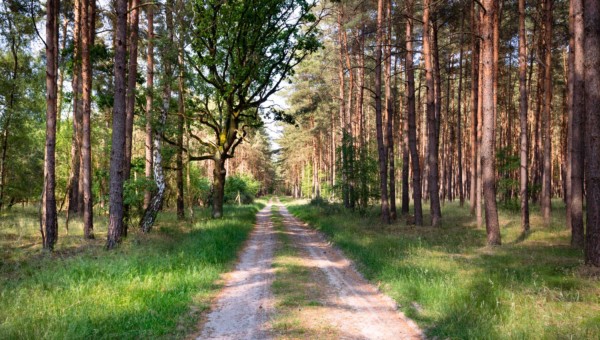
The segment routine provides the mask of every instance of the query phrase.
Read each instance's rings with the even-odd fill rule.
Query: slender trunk
[[[58,26],[59,0],[48,0],[46,6],[47,15],[46,18],[46,122],[46,134],[44,168],[44,187],[42,197],[40,228],[43,240],[43,249],[51,251],[54,247],[58,238],[58,226],[55,193],[55,187],[56,183],[55,174],[55,157],[56,135],[57,105],[57,69],[56,50],[58,47]]]
[[[145,116],[146,120],[145,131],[145,176],[147,180],[151,180],[153,168],[153,150],[152,146],[153,142],[152,135],[152,121],[153,117],[152,110],[153,103],[154,65],[154,37],[153,16],[154,10],[153,5],[148,3],[146,11],[148,29],[147,30],[148,41],[147,44],[147,65],[146,88],[146,101]],[[144,197],[144,209],[147,209],[151,199],[151,191],[146,189]]]
[[[79,188],[80,176],[82,133],[83,106],[82,97],[81,60],[81,43],[82,21],[82,0],[74,0],[74,7],[75,15],[73,36],[74,42],[73,71],[72,87],[73,89],[73,130],[71,152],[71,167],[68,188],[68,211],[66,224],[68,224],[68,216],[72,213],[79,213],[79,203],[83,195]]]
[[[471,134],[470,138],[471,150],[471,174],[470,189],[471,211],[471,215],[475,215],[476,209],[477,191],[476,193],[477,183],[477,170],[478,166],[477,159],[478,152],[477,143],[478,110],[479,78],[479,56],[480,44],[478,36],[479,28],[475,1],[473,1],[471,15],[472,42],[471,75],[471,80],[472,84],[471,89]]]
[[[109,223],[106,248],[110,249],[114,248],[120,243],[123,231],[123,219],[124,215],[123,198],[123,189],[125,177],[123,166],[125,159],[126,111],[126,76],[127,0],[116,0],[116,41],[114,63],[114,85],[115,91],[113,109],[112,140],[110,171],[110,191],[109,214]]]
[[[426,90],[426,107],[428,138],[428,188],[430,200],[430,208],[432,220],[431,224],[434,227],[438,226],[441,218],[441,211],[439,199],[438,156],[438,120],[435,102],[435,93],[432,57],[431,53],[432,49],[432,43],[430,37],[430,9],[431,5],[430,0],[424,0],[423,21],[423,55],[425,62]]]
[[[585,153],[586,157],[585,166],[586,208],[587,220],[585,246],[585,262],[596,267],[600,267],[600,128],[600,109],[600,54],[600,0],[586,0],[584,16],[585,38],[584,46],[585,74]]]
[[[462,136],[462,121],[461,117],[462,93],[463,67],[463,48],[464,50],[463,42],[464,20],[465,15],[463,11],[461,18],[461,30],[459,60],[459,74],[458,91],[457,114],[457,136],[456,140],[457,148],[457,160],[458,164],[457,168],[458,172],[458,182],[459,194],[460,206],[463,207],[465,198],[464,196],[463,175]]]
[[[383,28],[384,18],[384,0],[378,0],[377,23],[375,73],[375,99],[376,121],[376,129],[378,149],[381,198],[381,216],[384,223],[390,224],[390,217],[387,180],[388,182],[387,170],[388,166],[387,159],[387,155],[383,127],[382,100],[381,90],[382,70],[382,51],[384,27]]]
[[[485,11],[482,29],[483,47],[483,52],[482,57],[483,61],[482,106],[483,116],[482,129],[481,159],[483,182],[483,197],[485,201],[485,214],[487,237],[487,245],[501,245],[500,233],[496,203],[495,175],[494,166],[495,153],[494,146],[494,98],[493,94],[494,82],[493,75],[494,65],[493,22],[495,7],[492,0],[484,0]]]
[[[184,122],[185,109],[184,100],[184,48],[183,33],[180,32],[178,54],[178,64],[179,68],[178,81],[179,90],[178,102],[177,143],[178,148],[176,158],[176,166],[177,168],[176,172],[177,194],[177,215],[178,219],[182,220],[185,218],[184,195],[183,170],[183,144]]]
[[[140,222],[140,227],[145,234],[150,231],[156,219],[158,213],[162,208],[166,186],[166,182],[163,169],[161,149],[162,151],[162,138],[166,124],[166,121],[170,106],[171,96],[171,85],[173,73],[170,51],[167,49],[174,45],[173,28],[172,1],[168,1],[165,7],[167,33],[168,35],[168,43],[163,46],[164,79],[163,81],[162,105],[156,128],[153,134],[153,171],[154,179],[157,189],[144,213],[143,217]]]
[[[340,3],[338,15],[338,32],[339,30],[338,38],[340,47],[339,52],[339,66],[338,70],[339,84],[339,115],[342,125],[342,142],[341,146],[342,156],[342,196],[345,208],[350,208],[350,202],[348,180],[348,171],[347,146],[348,148],[346,125],[345,121],[346,109],[345,78],[344,73],[344,45],[343,32],[345,29],[343,25],[343,4]]]
[[[477,111],[477,147],[478,151],[476,160],[477,164],[476,183],[476,217],[477,225],[480,229],[483,225],[482,204],[483,187],[482,176],[483,176],[482,159],[483,115],[483,74],[483,45],[480,43],[480,53],[479,82],[478,106]],[[485,11],[481,10],[479,11],[480,23],[480,32],[481,34]]]
[[[407,89],[407,105],[408,143],[410,151],[410,156],[412,167],[413,201],[414,203],[414,220],[416,225],[420,226],[423,224],[422,205],[421,178],[420,159],[417,147],[417,133],[416,118],[415,95],[415,85],[412,44],[413,14],[413,0],[407,0],[406,4],[407,8],[406,33],[406,56],[405,61],[406,65]]]
[[[526,80],[527,72],[526,38],[525,21],[525,0],[519,0],[519,85],[520,97],[519,101],[520,119],[520,188],[521,210],[521,225],[523,232],[527,232],[530,228],[529,219],[528,180],[528,140],[527,136],[528,126],[528,97]]]
[[[543,133],[544,137],[543,144],[543,175],[542,186],[541,207],[545,225],[548,226],[551,224],[551,191],[552,179],[551,175],[552,145],[552,139],[551,135],[552,131],[552,67],[551,63],[552,59],[552,22],[553,0],[545,0],[544,12],[545,12],[545,31],[544,38],[545,57],[544,88],[544,104]]]
[[[81,48],[82,60],[82,78],[83,90],[82,94],[83,106],[82,124],[81,165],[81,178],[83,190],[83,212],[84,238],[89,239],[94,239],[93,226],[92,178],[91,139],[91,114],[92,70],[90,55],[90,47],[93,43],[94,22],[92,22],[93,12],[95,6],[90,3],[96,0],[82,0],[82,6],[81,11],[82,17],[81,24],[82,28],[81,32],[82,38]]]
[[[129,10],[129,17],[128,21],[129,27],[129,36],[128,41],[129,51],[127,78],[126,101],[126,120],[124,160],[123,164],[125,180],[128,180],[130,176],[132,152],[133,127],[135,104],[136,93],[138,38],[139,24],[139,0],[131,0],[131,7]]]
[[[395,116],[391,84],[391,57],[392,59],[391,48],[392,20],[391,15],[391,0],[386,0],[386,17],[385,22],[386,26],[384,36],[385,34],[384,61],[384,81],[386,105],[387,136],[387,157],[389,165],[389,183],[390,219],[394,221],[397,217],[396,200],[395,173],[394,140],[394,127],[393,120]]]
[[[585,95],[586,85],[586,67],[585,61],[587,57],[584,47],[585,40],[584,25],[584,0],[573,0],[574,26],[573,86],[572,109],[572,120],[570,120],[571,136],[571,160],[570,173],[571,177],[570,194],[570,205],[572,236],[571,243],[574,247],[584,247],[583,197],[584,189],[583,185],[584,177],[584,159],[585,151],[584,146],[586,107],[586,99]]]

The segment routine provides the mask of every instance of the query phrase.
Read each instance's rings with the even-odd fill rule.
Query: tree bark
[[[114,249],[120,242],[122,237],[123,229],[124,206],[123,205],[123,187],[125,178],[126,178],[123,165],[125,161],[126,111],[126,55],[127,23],[127,0],[116,0],[116,41],[114,63],[114,85],[115,91],[113,108],[112,141],[110,169],[110,188],[109,221],[106,249]]]
[[[461,28],[459,60],[459,74],[458,91],[457,114],[457,136],[456,140],[457,146],[458,176],[459,198],[461,208],[464,204],[465,196],[464,197],[463,174],[463,167],[462,144],[462,120],[461,116],[462,114],[461,110],[462,100],[462,91],[463,69],[463,50],[464,48],[463,43],[464,19],[465,15],[463,11],[461,18]]]
[[[585,72],[585,105],[586,109],[585,130],[585,148],[586,154],[585,169],[586,203],[587,224],[586,229],[585,252],[585,262],[596,267],[600,267],[600,128],[600,78],[600,0],[586,0],[584,16],[585,37],[584,48]]]
[[[173,12],[173,1],[170,0],[165,7],[165,16],[168,42],[163,47],[163,63],[164,77],[163,82],[162,105],[156,128],[153,134],[153,171],[154,179],[157,189],[144,213],[143,217],[140,222],[140,227],[144,233],[150,232],[158,213],[162,208],[166,186],[166,181],[164,176],[162,160],[162,139],[170,106],[171,98],[171,85],[173,73],[171,57],[170,52],[168,48],[174,45]]]
[[[185,70],[184,63],[184,34],[181,30],[179,33],[178,50],[178,107],[177,134],[177,145],[178,147],[176,157],[176,172],[177,194],[176,202],[177,210],[177,216],[179,220],[185,219],[184,193],[183,170],[184,167],[183,162],[183,144],[184,122],[185,111],[184,96],[185,91],[184,88],[184,74]],[[178,8],[178,15],[183,11],[183,8]]]
[[[46,103],[46,136],[44,166],[44,186],[42,198],[40,226],[43,242],[43,248],[50,251],[53,250],[58,238],[58,228],[55,192],[56,181],[55,176],[55,157],[56,135],[57,107],[57,69],[56,50],[58,47],[58,26],[59,0],[48,0],[46,4]]]
[[[543,133],[544,137],[543,144],[543,175],[542,184],[541,207],[545,225],[548,226],[551,224],[551,201],[552,171],[551,167],[552,153],[552,140],[551,136],[552,130],[552,67],[551,63],[552,59],[552,22],[553,0],[545,0],[545,4],[544,8],[545,16],[544,47],[545,51],[544,84],[544,104]]]
[[[391,79],[391,66],[392,62],[391,43],[392,28],[391,11],[391,0],[385,0],[385,8],[386,14],[385,23],[384,64],[384,81],[386,106],[387,138],[387,156],[389,173],[388,177],[389,181],[389,198],[390,204],[389,208],[391,220],[396,220],[397,216],[396,201],[395,165],[394,142],[394,126],[393,121],[395,116],[392,92]]]
[[[483,188],[483,197],[485,201],[485,214],[487,237],[487,244],[492,246],[501,244],[501,240],[496,203],[495,174],[494,165],[495,154],[494,143],[495,124],[494,119],[494,97],[493,93],[494,85],[493,75],[494,67],[493,20],[495,8],[493,4],[494,0],[484,0],[484,6],[485,10],[482,28],[483,48],[483,52],[482,56],[483,62],[482,102],[482,112],[483,114],[482,131],[481,157]]]
[[[95,22],[92,21],[95,6],[91,3],[96,0],[81,0],[81,11],[82,17],[81,24],[82,28],[81,33],[82,79],[83,89],[82,96],[83,104],[82,127],[81,162],[81,178],[83,189],[83,212],[84,238],[89,239],[94,239],[93,226],[92,175],[91,140],[91,103],[92,81],[92,69],[90,57],[90,46],[93,45],[94,27]]]
[[[428,138],[428,164],[429,168],[428,175],[428,188],[430,200],[430,208],[432,220],[431,223],[433,227],[438,227],[441,217],[441,211],[439,198],[438,153],[438,114],[436,109],[435,100],[434,74],[432,59],[432,43],[430,37],[430,9],[431,5],[430,0],[424,0],[423,19],[423,55],[425,62],[426,90],[426,107]]]
[[[413,13],[413,0],[406,0],[407,9],[406,32],[406,56],[405,61],[406,65],[407,89],[407,104],[408,140],[412,170],[413,197],[414,207],[414,223],[419,226],[423,225],[422,204],[422,191],[420,161],[419,153],[417,147],[417,133],[416,118],[415,95],[415,85],[412,43],[413,35],[412,37],[413,21],[412,17]]]
[[[152,109],[153,105],[154,77],[154,29],[153,25],[154,9],[153,5],[151,3],[147,3],[146,15],[147,17],[147,34],[148,38],[147,47],[147,64],[146,87],[146,101],[145,116],[146,120],[145,129],[145,176],[147,180],[152,180],[153,164],[153,152],[152,125],[153,113]],[[147,189],[146,188],[144,198],[144,209],[147,209],[151,199],[151,190]]]
[[[383,128],[382,99],[381,89],[382,71],[382,56],[384,25],[384,0],[378,0],[377,23],[375,61],[375,99],[376,121],[376,129],[378,150],[379,162],[379,167],[381,198],[381,217],[384,223],[390,224],[390,217],[388,193],[388,178],[387,173],[388,169],[387,152]]]
[[[477,192],[477,171],[478,165],[477,159],[478,152],[477,143],[478,110],[479,78],[479,56],[480,44],[478,34],[479,36],[478,18],[475,1],[473,1],[471,15],[472,44],[471,63],[471,80],[472,84],[471,89],[471,137],[470,141],[471,147],[471,172],[470,189],[471,215],[475,215],[476,210]]]
[[[519,90],[520,95],[519,99],[520,121],[520,189],[521,211],[521,223],[522,231],[526,232],[530,230],[529,217],[528,180],[528,140],[527,136],[528,128],[528,97],[526,80],[527,72],[526,38],[525,19],[525,0],[519,0]]]
[[[213,195],[212,218],[221,218],[223,214],[224,192],[226,177],[225,159],[218,156],[213,159],[214,164],[213,175]]]
[[[573,80],[572,114],[572,118],[569,123],[571,131],[570,173],[571,177],[570,186],[570,206],[572,237],[571,244],[576,247],[584,247],[583,201],[584,161],[584,144],[586,108],[585,86],[586,76],[584,40],[584,0],[572,0],[574,19],[574,31]]]

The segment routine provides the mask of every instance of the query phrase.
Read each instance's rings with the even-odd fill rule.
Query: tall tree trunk
[[[89,239],[94,239],[93,226],[92,178],[91,141],[91,103],[92,81],[92,69],[90,57],[90,46],[93,45],[93,34],[95,22],[92,21],[95,6],[90,3],[96,0],[82,0],[81,4],[82,6],[81,11],[82,17],[81,24],[82,28],[81,32],[82,76],[83,91],[82,93],[83,107],[82,128],[81,161],[82,176],[81,180],[83,185],[83,212],[84,238]]]
[[[225,163],[226,161],[222,154],[218,156],[213,159],[214,164],[213,175],[213,195],[212,218],[221,218],[223,214],[224,190],[226,178],[226,172]]]
[[[54,247],[58,238],[58,226],[55,193],[55,187],[56,183],[55,174],[55,157],[56,135],[57,105],[57,69],[56,50],[58,47],[58,26],[59,0],[48,0],[46,4],[46,103],[46,136],[44,166],[44,187],[42,197],[40,228],[43,240],[43,249],[51,251]]]
[[[68,188],[68,211],[66,223],[68,226],[69,215],[72,213],[79,213],[79,203],[83,198],[83,194],[80,190],[80,175],[82,134],[83,106],[82,98],[81,59],[81,45],[82,19],[83,11],[82,0],[74,0],[74,10],[75,14],[73,40],[74,38],[73,75],[72,83],[73,93],[73,130],[71,152],[71,165]]]
[[[584,57],[585,63],[585,105],[586,109],[585,130],[585,150],[586,154],[585,169],[586,201],[587,224],[585,246],[585,262],[596,267],[600,267],[600,128],[600,78],[600,0],[586,0],[584,13],[585,27]]]
[[[394,102],[392,94],[391,77],[391,64],[392,59],[391,48],[392,23],[391,12],[391,0],[386,0],[385,3],[386,16],[385,23],[386,24],[384,36],[385,36],[384,51],[384,81],[386,106],[387,138],[387,158],[389,165],[389,198],[390,204],[389,208],[390,212],[390,219],[394,221],[397,217],[396,200],[395,166],[394,143],[394,129],[393,120],[395,115],[394,110]]]
[[[381,86],[382,74],[382,55],[384,27],[384,0],[378,0],[377,23],[376,41],[375,80],[375,99],[376,121],[376,129],[378,149],[381,198],[381,217],[384,223],[390,224],[390,217],[388,193],[388,179],[387,172],[388,166],[386,145],[384,136],[383,123]]]
[[[544,104],[543,133],[544,137],[543,142],[543,177],[542,184],[541,207],[545,225],[549,226],[551,222],[552,170],[551,164],[552,156],[552,139],[551,135],[552,131],[552,66],[551,62],[552,60],[552,22],[553,0],[545,0],[545,4],[544,8],[545,16],[544,47],[545,51],[544,85]]]
[[[519,99],[520,121],[520,189],[521,211],[521,225],[523,232],[527,232],[530,228],[529,219],[528,180],[528,140],[527,136],[528,128],[528,97],[526,80],[527,72],[526,38],[525,21],[525,0],[519,0],[519,87],[520,95]]]
[[[471,137],[470,141],[471,147],[471,172],[470,189],[471,211],[471,215],[475,215],[476,210],[477,192],[477,172],[478,164],[477,159],[478,151],[477,144],[478,109],[479,79],[479,58],[480,44],[478,36],[479,31],[478,18],[475,2],[473,0],[471,15],[472,44],[471,63],[471,80],[472,84],[471,89]]]
[[[342,199],[346,208],[350,208],[350,199],[348,183],[347,140],[346,121],[345,117],[346,113],[346,103],[344,67],[344,45],[343,32],[345,29],[343,23],[343,3],[340,3],[338,10],[338,38],[340,47],[339,52],[339,66],[338,70],[339,84],[339,115],[342,125],[342,141],[341,145],[342,157]]]
[[[459,74],[458,91],[457,114],[457,139],[456,137],[458,164],[457,168],[458,172],[458,182],[459,194],[460,206],[463,207],[465,198],[464,196],[463,175],[462,137],[462,120],[461,116],[462,94],[463,66],[463,50],[464,48],[463,43],[464,33],[463,35],[464,27],[464,19],[465,15],[464,12],[461,15],[461,30],[459,60]]]
[[[148,181],[152,178],[153,166],[153,151],[152,126],[153,112],[152,114],[154,83],[154,29],[153,25],[154,9],[153,4],[147,3],[146,13],[147,19],[147,35],[148,39],[147,46],[147,56],[146,95],[146,101],[145,116],[146,120],[145,131],[145,176]],[[144,209],[147,209],[151,199],[151,191],[146,188],[144,196]]]
[[[430,208],[432,220],[431,224],[435,227],[438,226],[441,218],[441,211],[439,198],[438,155],[438,118],[436,110],[435,99],[434,74],[432,59],[432,43],[430,37],[430,9],[431,5],[430,0],[424,0],[423,21],[423,55],[425,62],[426,90],[426,106],[428,137],[428,164],[429,168],[428,175],[428,188],[430,200]]]
[[[183,144],[184,122],[185,109],[184,100],[184,74],[185,70],[184,63],[184,34],[180,31],[178,51],[178,87],[179,85],[178,93],[178,110],[177,133],[177,145],[178,147],[176,157],[176,166],[177,200],[177,217],[181,220],[185,219],[184,194],[183,171]],[[179,8],[178,13],[179,15],[184,8]]]
[[[494,97],[493,93],[494,83],[493,75],[494,65],[493,22],[495,7],[492,0],[484,0],[485,11],[482,29],[483,47],[483,52],[482,56],[483,62],[482,102],[483,117],[482,128],[481,158],[483,187],[483,197],[485,201],[485,214],[487,237],[487,245],[500,245],[501,241],[496,202],[495,175],[494,164],[495,157],[494,132]]]
[[[171,86],[173,74],[172,64],[172,57],[170,49],[174,44],[173,11],[173,0],[168,0],[165,9],[165,16],[168,40],[166,44],[162,46],[163,65],[164,75],[163,83],[162,104],[158,121],[153,136],[153,171],[154,179],[157,189],[153,195],[148,206],[145,211],[140,223],[140,227],[145,234],[150,231],[156,219],[158,213],[162,208],[166,186],[166,181],[164,176],[162,160],[162,139],[170,106],[171,98]]]
[[[412,168],[413,200],[414,204],[414,216],[415,224],[419,226],[423,225],[422,204],[422,191],[420,161],[419,153],[417,147],[417,133],[416,118],[415,95],[415,85],[412,43],[413,35],[412,37],[413,21],[412,17],[413,13],[413,0],[406,0],[407,13],[406,28],[406,56],[405,61],[406,65],[407,89],[407,104],[408,138]]]
[[[124,206],[123,205],[123,190],[125,175],[123,166],[125,159],[126,115],[126,62],[127,18],[127,0],[116,0],[116,41],[114,63],[114,89],[115,87],[113,110],[112,137],[111,159],[110,166],[110,191],[109,214],[109,223],[106,248],[109,249],[115,248],[120,242],[122,237],[123,229]]]
[[[585,98],[586,81],[585,74],[586,70],[585,61],[587,57],[584,48],[585,39],[584,26],[584,0],[572,0],[574,19],[574,37],[573,74],[573,97],[571,98],[572,106],[572,118],[569,123],[571,128],[570,155],[570,173],[571,177],[570,186],[570,209],[572,234],[571,245],[578,247],[584,247],[583,203],[584,157],[584,144],[586,108],[586,96]]]

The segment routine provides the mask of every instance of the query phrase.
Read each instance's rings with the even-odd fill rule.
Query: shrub
[[[251,175],[243,174],[241,175],[235,175],[231,176],[226,179],[225,188],[224,199],[225,203],[236,203],[239,194],[240,203],[244,204],[251,204],[258,193],[260,189],[260,183]]]

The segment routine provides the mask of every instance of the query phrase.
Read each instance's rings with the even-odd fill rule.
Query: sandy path
[[[257,214],[257,221],[256,226],[240,256],[239,262],[236,266],[234,271],[228,274],[225,279],[225,286],[219,295],[211,311],[207,316],[202,332],[198,339],[270,339],[269,324],[270,317],[273,312],[273,298],[270,288],[274,278],[274,273],[272,266],[273,255],[276,242],[276,238],[270,218],[271,214],[271,202]]]
[[[319,269],[322,273],[323,282],[319,282],[319,286],[325,291],[326,298],[319,310],[319,317],[326,319],[331,326],[336,329],[339,337],[346,339],[419,339],[424,337],[416,324],[397,311],[395,302],[390,298],[380,293],[376,287],[366,281],[353,267],[350,261],[330,245],[320,233],[305,226],[303,222],[292,216],[284,206],[280,205],[280,214],[284,217],[284,221],[289,237],[302,253],[306,266]]]

